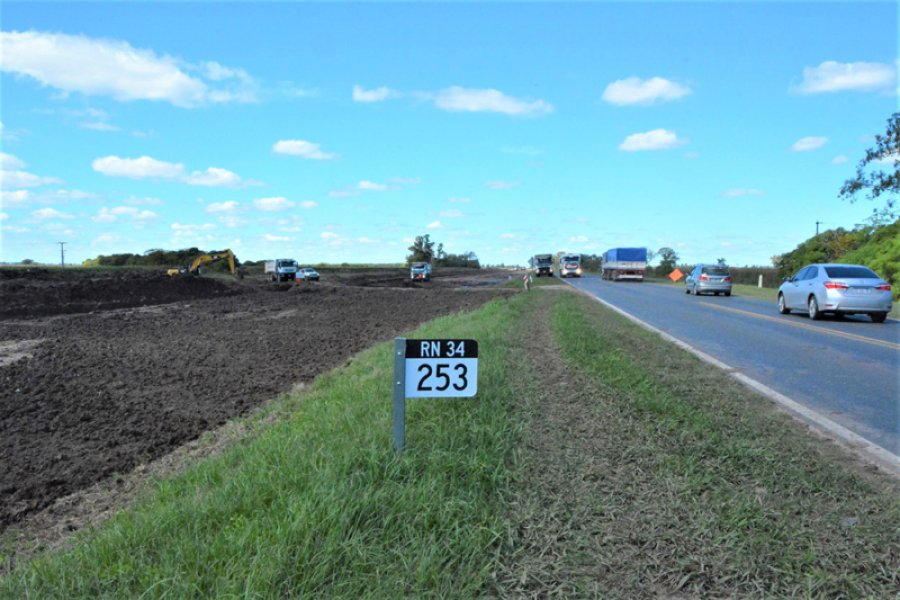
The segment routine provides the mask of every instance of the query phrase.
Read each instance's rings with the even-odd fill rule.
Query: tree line
[[[408,265],[417,262],[428,262],[434,266],[451,267],[480,268],[480,262],[475,252],[469,251],[458,254],[444,252],[443,244],[432,240],[429,234],[417,236],[413,243],[408,249],[411,253],[405,257]]]

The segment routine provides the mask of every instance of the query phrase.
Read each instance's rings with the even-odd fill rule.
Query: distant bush
[[[842,256],[840,262],[860,264],[867,266],[875,271],[892,285],[892,291],[894,299],[900,299],[900,219],[893,224],[877,229],[864,244]]]

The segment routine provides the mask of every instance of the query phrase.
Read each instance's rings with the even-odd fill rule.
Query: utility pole
[[[817,220],[815,223],[816,225],[816,236],[820,235],[819,234],[819,224],[825,224]]]
[[[61,258],[61,266],[65,268],[65,264],[64,245],[68,243],[66,242],[57,242],[60,246]]]

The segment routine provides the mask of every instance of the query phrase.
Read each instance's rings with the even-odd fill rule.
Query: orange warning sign
[[[673,282],[676,282],[681,279],[684,275],[682,271],[680,269],[676,268],[675,270],[671,272],[668,276]]]

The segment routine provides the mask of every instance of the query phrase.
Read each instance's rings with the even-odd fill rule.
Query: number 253
[[[467,379],[468,369],[464,364],[457,364],[453,365],[445,363],[437,363],[433,369],[431,364],[422,364],[417,368],[417,372],[422,374],[417,386],[418,391],[437,391],[442,392],[447,390],[452,386],[453,390],[461,391],[465,390],[469,384]],[[438,385],[432,386],[429,381],[432,377],[440,382]],[[452,371],[448,374],[448,370]]]

